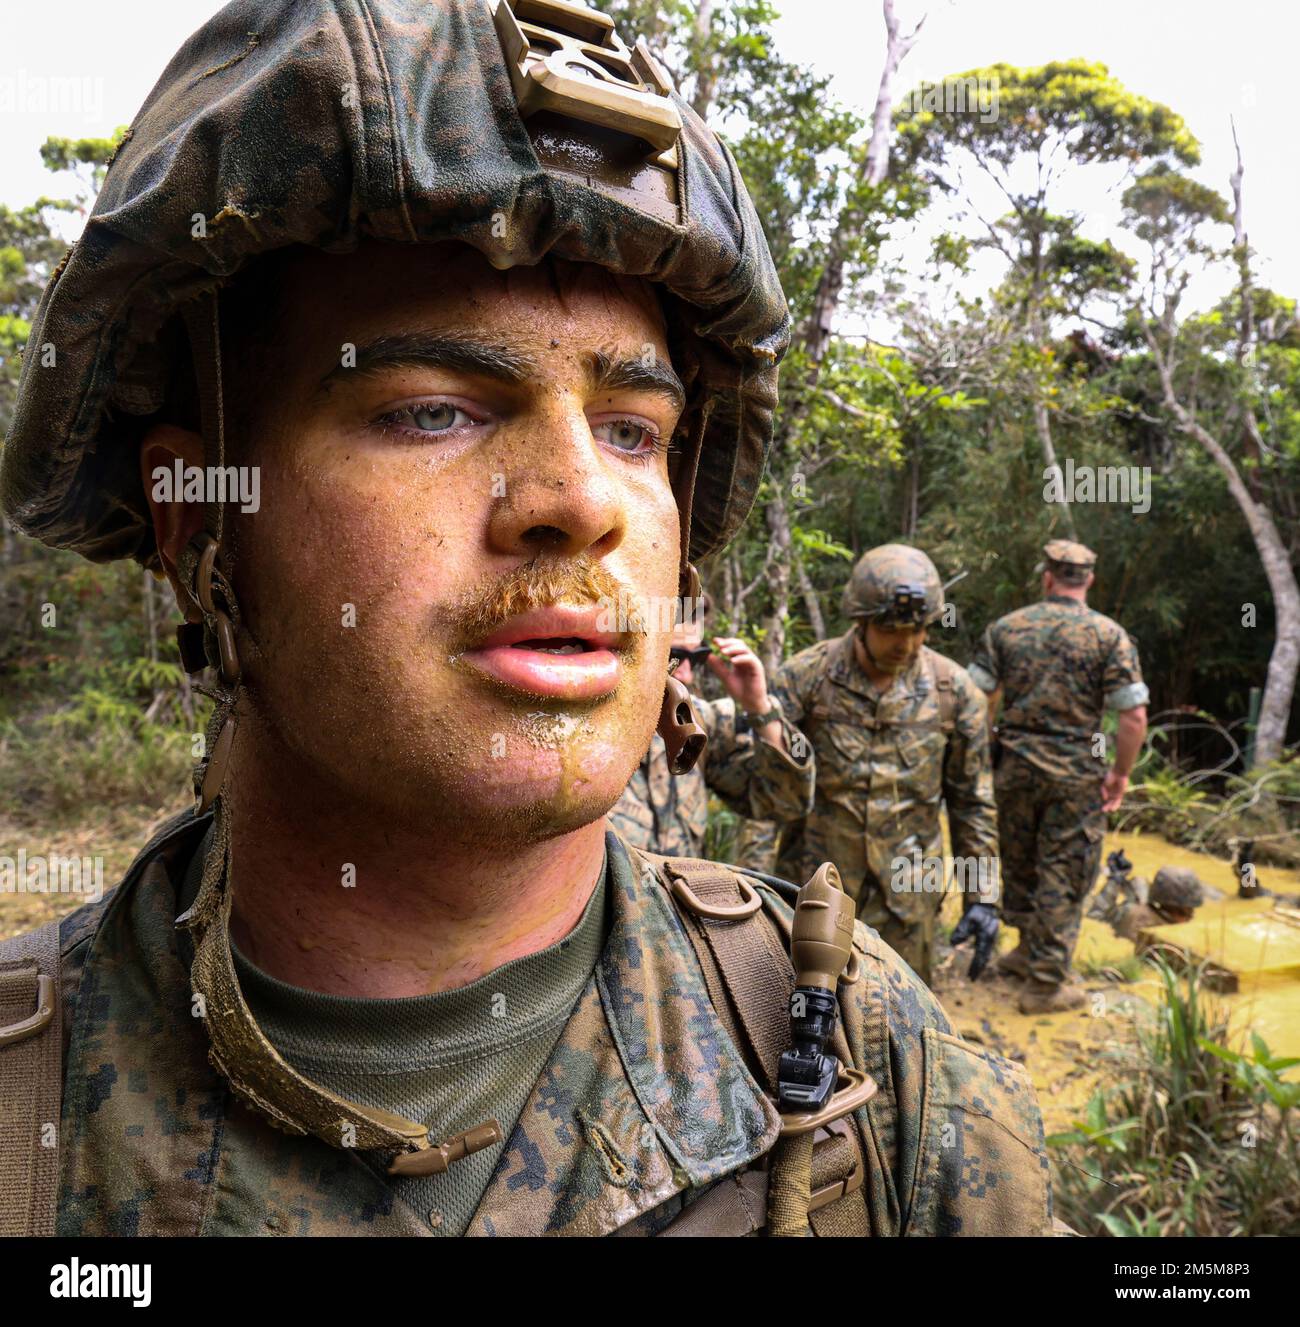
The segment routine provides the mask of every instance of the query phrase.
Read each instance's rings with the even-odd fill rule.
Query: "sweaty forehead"
[[[618,275],[592,264],[550,258],[537,266],[495,270],[479,252],[463,244],[399,245],[367,241],[350,254],[331,255],[312,250],[295,250],[278,273],[280,317],[314,333],[357,330],[382,331],[417,325],[453,327],[460,332],[500,330],[531,336],[541,342],[573,342],[593,348],[602,342],[666,345],[665,320],[657,289],[644,279]]]

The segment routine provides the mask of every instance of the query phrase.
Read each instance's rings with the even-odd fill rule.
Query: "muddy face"
[[[274,391],[258,410],[253,451],[261,469],[261,510],[238,521],[234,580],[246,621],[246,705],[237,760],[275,761],[380,816],[467,842],[546,838],[589,824],[614,803],[651,738],[662,699],[671,621],[657,608],[629,626],[610,606],[664,602],[676,592],[679,530],[665,454],[682,407],[659,308],[649,286],[584,265],[558,264],[499,273],[468,248],[367,245],[349,257],[304,254],[285,269]]]
[[[869,656],[879,670],[885,673],[896,674],[906,671],[914,662],[926,639],[927,628],[875,623],[869,620],[865,624],[864,640]]]

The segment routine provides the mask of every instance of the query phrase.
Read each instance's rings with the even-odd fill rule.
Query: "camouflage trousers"
[[[1054,986],[1066,981],[1078,937],[1084,902],[1097,878],[1107,817],[1100,809],[1100,781],[1084,783],[1050,781],[1026,762],[1006,752],[995,774],[1003,892],[1002,919],[1017,928],[1028,953],[1030,977]]]
[[[933,894],[933,908],[927,908],[918,915],[904,921],[885,906],[883,890],[875,889],[869,881],[864,884],[863,892],[857,902],[857,917],[878,932],[884,942],[896,952],[926,985],[930,986],[938,915],[945,896],[941,893]]]
[[[932,895],[933,906],[922,907],[919,916],[903,919],[885,905],[885,888],[869,875],[855,895],[851,882],[845,882],[845,888],[855,897],[857,917],[878,932],[881,937],[928,986],[930,981],[938,917],[945,896],[941,893]],[[781,826],[774,822],[745,820],[738,831],[734,853],[735,863],[754,870],[780,875]],[[803,884],[806,876],[793,882]]]
[[[770,874],[774,872],[777,853],[779,826],[776,822],[745,819],[739,823],[732,853],[733,864]]]

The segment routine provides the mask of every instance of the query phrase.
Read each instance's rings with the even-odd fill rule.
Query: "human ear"
[[[204,463],[204,447],[200,434],[169,424],[157,424],[149,429],[140,444],[140,466],[141,480],[149,506],[160,562],[183,612],[190,598],[182,588],[177,568],[180,552],[203,525],[204,509],[201,503],[184,501],[168,487],[169,500],[155,495],[161,488],[161,472],[171,477],[177,460],[184,466],[202,467]]]

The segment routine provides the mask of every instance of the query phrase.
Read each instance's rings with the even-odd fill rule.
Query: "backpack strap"
[[[63,1077],[63,1042],[60,1006],[60,949],[58,920],[27,934],[0,943],[0,1195],[0,1236],[41,1236],[54,1234],[59,1172],[58,1139]]]
[[[796,982],[785,927],[764,908],[761,894],[744,874],[708,861],[664,856],[634,849],[651,867],[671,899],[698,960],[710,999],[726,1030],[769,1095],[775,1097],[780,1054],[790,1048],[790,1001]],[[758,1180],[749,1171],[723,1181],[685,1210],[664,1235],[746,1234],[767,1225],[770,1234],[803,1234],[810,1224],[817,1236],[870,1234],[864,1192],[865,1154],[856,1121],[843,1118],[814,1133],[781,1138],[774,1147],[770,1167]],[[843,1063],[854,1064],[841,1023],[836,1026],[835,1049]]]
[[[942,732],[951,733],[955,730],[956,698],[954,687],[954,678],[957,665],[951,660],[935,652],[929,652],[927,656],[935,683],[937,703],[939,708]]]

